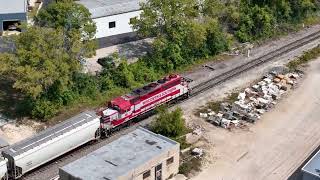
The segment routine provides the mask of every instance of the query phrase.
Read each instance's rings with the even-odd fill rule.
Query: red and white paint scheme
[[[155,82],[153,82],[143,87],[144,88],[137,89],[126,95],[113,99],[109,104],[107,109],[100,111],[99,115],[101,116],[101,127],[105,132],[119,126],[155,108],[160,105],[183,97],[187,97],[189,94],[188,82],[185,81],[181,76],[177,75],[170,75],[166,77]]]

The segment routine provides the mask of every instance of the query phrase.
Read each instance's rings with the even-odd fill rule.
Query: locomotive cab
[[[101,124],[102,122],[105,130],[106,129],[112,128],[111,126],[111,122],[119,120],[127,116],[131,113],[132,113],[131,103],[129,101],[122,97],[118,97],[110,102],[107,109],[102,112],[102,120]]]

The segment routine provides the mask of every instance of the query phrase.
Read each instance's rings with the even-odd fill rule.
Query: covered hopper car
[[[100,125],[100,120],[94,111],[86,111],[59,124],[39,133],[39,134],[15,144],[11,146],[2,152],[3,157],[5,157],[8,161],[7,165],[8,169],[8,174],[11,179],[16,179],[20,177],[24,174],[55,158],[80,146],[92,140],[96,139],[96,132]],[[1,163],[0,166],[1,169]]]

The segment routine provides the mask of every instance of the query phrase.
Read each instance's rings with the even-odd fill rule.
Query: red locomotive
[[[101,117],[101,129],[104,133],[108,133],[115,129],[116,129],[129,122],[133,119],[146,113],[160,105],[168,102],[182,98],[187,98],[189,94],[188,82],[184,80],[185,79],[178,75],[170,75],[166,77],[155,82],[153,82],[143,87],[144,88],[137,89],[128,94],[114,99],[110,102],[107,109],[102,110],[99,114]]]

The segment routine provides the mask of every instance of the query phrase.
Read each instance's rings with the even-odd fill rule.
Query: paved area
[[[100,58],[107,57],[113,54],[114,53],[118,53],[120,57],[123,57],[127,59],[129,63],[133,63],[137,61],[139,57],[145,55],[150,48],[151,43],[153,39],[148,38],[146,39],[140,40],[111,46],[99,49],[96,52],[96,56],[89,58],[86,60],[86,64],[88,71],[92,73],[98,71],[100,71],[102,67],[96,61]]]
[[[192,179],[197,180],[258,180],[262,179],[271,180],[277,179],[278,180],[287,179],[313,151],[316,148],[320,145],[320,121],[318,117],[320,116],[320,58],[316,61],[312,62],[304,81],[300,84],[299,88],[292,92],[288,97],[284,99],[271,111],[265,114],[262,119],[245,130],[241,129],[240,130],[230,131],[212,126],[203,122],[202,125],[206,130],[205,134],[206,140],[205,147],[208,153],[208,162],[205,166],[205,170]],[[194,116],[192,121],[202,121]]]

